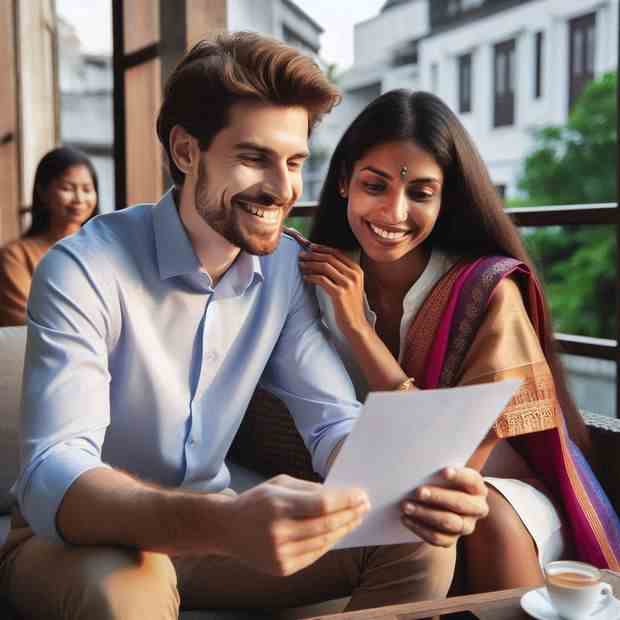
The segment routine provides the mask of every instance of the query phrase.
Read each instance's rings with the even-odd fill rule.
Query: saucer
[[[562,620],[561,616],[554,610],[548,596],[546,587],[542,587],[537,589],[529,591],[523,595],[520,602],[523,609],[526,613],[537,620]],[[620,619],[620,601],[610,594],[605,603],[586,618],[593,620],[616,620]]]

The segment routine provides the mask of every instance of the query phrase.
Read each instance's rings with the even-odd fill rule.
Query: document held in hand
[[[510,379],[499,382],[445,389],[370,393],[357,422],[344,444],[325,481],[327,487],[355,486],[365,489],[370,498],[371,509],[360,526],[337,543],[335,548],[393,544],[418,541],[418,537],[400,522],[400,502],[421,484],[432,482],[434,476],[445,466],[464,466],[499,416],[522,381]]]

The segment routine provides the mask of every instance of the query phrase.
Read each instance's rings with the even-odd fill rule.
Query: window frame
[[[534,47],[535,61],[534,99],[538,99],[542,98],[544,93],[543,82],[544,57],[545,37],[545,32],[541,30],[535,33]]]
[[[458,110],[460,114],[464,114],[471,113],[473,108],[472,104],[473,82],[473,56],[472,51],[459,56],[457,61],[458,81]]]
[[[516,58],[517,44],[516,38],[512,38],[493,45],[493,127],[498,128],[515,126],[516,83],[517,57]]]
[[[578,16],[568,21],[568,106],[570,111],[587,84],[595,78],[596,32],[596,11]],[[574,71],[577,64],[579,71]],[[580,42],[578,46],[576,41]]]

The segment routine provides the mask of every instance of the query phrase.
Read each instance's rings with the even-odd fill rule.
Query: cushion
[[[21,386],[27,330],[25,326],[0,328],[0,514],[7,513],[12,501],[9,491],[18,474],[19,463],[18,434],[18,427],[21,393]]]

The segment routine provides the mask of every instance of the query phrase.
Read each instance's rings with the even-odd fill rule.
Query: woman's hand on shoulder
[[[354,332],[358,333],[362,332],[370,327],[366,316],[364,304],[364,273],[360,266],[343,252],[333,248],[313,243],[307,246],[305,250],[300,253],[299,258],[300,269],[306,282],[319,286],[328,294],[334,306],[338,326],[345,335]]]

